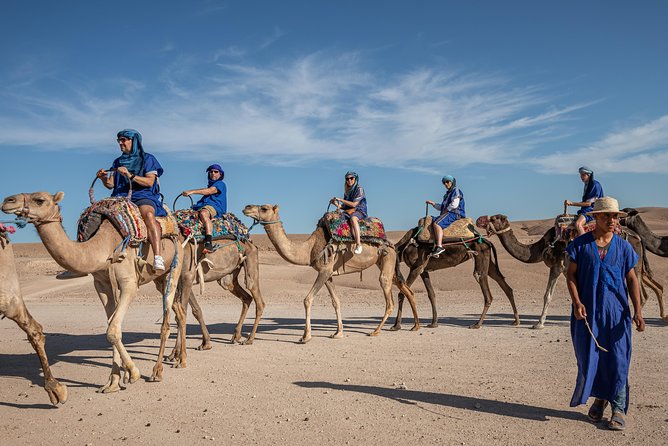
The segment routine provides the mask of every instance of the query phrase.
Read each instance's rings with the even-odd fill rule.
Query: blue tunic
[[[446,228],[459,218],[466,218],[464,196],[460,189],[455,187],[451,190],[450,190],[444,195],[443,200],[439,207],[441,213],[438,217],[434,217],[434,222],[444,229]],[[457,207],[450,209],[451,205],[455,198],[459,198],[460,199]]]
[[[583,195],[582,201],[587,202],[594,199],[601,198],[605,195],[604,194],[601,184],[596,180],[591,180],[593,183],[590,189],[587,184],[587,189]],[[577,212],[577,215],[583,215],[585,218],[585,222],[590,222],[594,218],[586,214],[593,210],[593,200],[590,205],[581,207]]]
[[[573,240],[567,248],[568,255],[577,265],[577,287],[580,299],[586,309],[587,317],[594,335],[602,347],[607,349],[608,353],[600,351],[596,346],[583,321],[577,320],[571,314],[571,332],[578,368],[578,375],[570,406],[585,404],[590,396],[612,402],[625,384],[628,392],[628,374],[631,357],[632,319],[627,297],[626,276],[639,259],[629,242],[614,234],[607,253],[602,261],[592,233],[587,233]],[[628,410],[628,393],[626,405]]]
[[[154,204],[155,210],[155,214],[158,218],[168,215],[162,206],[162,201],[160,195],[160,187],[157,177],[152,186],[149,187],[140,185],[135,182],[132,183],[132,192],[131,201],[135,203],[140,200],[149,200]],[[130,183],[128,179],[116,170],[120,165],[119,161],[120,157],[114,160],[111,169],[114,170],[114,186],[111,197],[123,196],[127,196],[129,191]],[[158,178],[165,172],[155,157],[148,153],[144,153],[144,159],[143,172],[147,173],[154,172]]]
[[[216,216],[220,217],[227,212],[226,185],[222,180],[218,180],[211,182],[210,180],[208,187],[216,187],[218,193],[203,196],[192,208],[198,210],[205,206],[212,206],[216,211]]]
[[[356,203],[355,212],[351,215],[344,212],[342,214],[344,218],[349,219],[353,215],[358,217],[358,219],[364,219],[368,217],[367,208],[367,202],[364,191],[362,187],[358,186],[354,192],[354,195],[350,197],[346,195],[345,199],[352,202]],[[344,204],[341,209],[345,211],[354,208]]]

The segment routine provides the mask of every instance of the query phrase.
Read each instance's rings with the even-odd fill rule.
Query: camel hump
[[[110,197],[95,202],[83,211],[78,221],[77,230],[77,238],[79,242],[85,242],[94,236],[105,219],[109,220],[118,231],[124,239],[128,239],[128,243],[132,246],[135,246],[147,239],[147,229],[138,207],[124,197]]]
[[[339,212],[326,212],[317,225],[324,227],[328,242],[332,239],[337,242],[352,242],[354,241],[348,219],[344,218]],[[374,216],[359,220],[361,242],[369,243],[379,245],[389,245],[382,221]]]
[[[248,228],[232,213],[226,213],[221,216],[217,216],[212,219],[212,240],[216,240],[227,239],[245,241],[249,240],[249,235]],[[199,242],[205,238],[204,227],[198,216],[198,211],[189,208],[176,211],[173,214],[181,234],[187,237],[191,234],[194,234],[193,238]]]

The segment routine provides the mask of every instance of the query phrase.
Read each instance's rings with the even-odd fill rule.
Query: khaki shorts
[[[207,210],[210,214],[211,218],[215,217],[217,214],[216,209],[209,205],[206,205],[199,209],[200,210]]]

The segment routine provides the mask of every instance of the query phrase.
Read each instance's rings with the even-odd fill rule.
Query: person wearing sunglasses
[[[206,188],[187,190],[182,192],[182,196],[188,196],[194,194],[199,194],[204,196],[191,208],[198,211],[198,216],[204,227],[205,233],[204,253],[213,252],[212,235],[213,229],[212,218],[217,216],[220,217],[227,212],[226,184],[223,182],[224,176],[224,172],[222,168],[219,164],[212,164],[206,170],[208,178],[208,183]]]
[[[575,226],[578,236],[583,235],[585,232],[584,225],[593,220],[592,216],[588,214],[593,208],[594,201],[604,196],[604,193],[600,182],[594,179],[594,174],[593,170],[585,166],[581,166],[578,171],[581,180],[584,184],[583,196],[581,202],[574,202],[567,200],[563,201],[565,206],[570,206],[581,207],[577,212],[577,217],[575,221]]]
[[[612,414],[607,427],[612,430],[624,430],[629,403],[629,392],[628,377],[631,360],[632,340],[632,323],[641,332],[645,328],[640,301],[639,281],[633,269],[639,257],[629,243],[614,232],[620,218],[627,214],[620,212],[618,201],[611,197],[604,197],[595,201],[589,215],[596,220],[596,229],[579,237],[568,245],[567,252],[570,262],[566,270],[567,286],[572,300],[571,335],[578,368],[575,388],[570,404],[571,408],[586,403],[589,397],[595,398],[587,416],[592,423],[602,421],[605,408],[611,404]],[[627,296],[629,296],[634,310],[632,317]]]
[[[466,217],[465,212],[465,205],[463,193],[456,185],[456,180],[452,175],[447,175],[442,178],[442,183],[447,190],[440,205],[430,199],[425,202],[440,211],[440,215],[433,218],[432,226],[434,234],[435,245],[432,252],[432,256],[437,256],[446,250],[442,246],[443,233],[445,229],[458,219]]]
[[[349,221],[356,245],[353,252],[357,255],[361,254],[363,250],[360,238],[360,233],[359,220],[367,218],[367,202],[363,188],[359,184],[359,179],[357,173],[350,171],[345,174],[344,194],[343,198],[333,197],[329,203],[340,206],[342,218]]]
[[[117,142],[122,153],[120,157],[114,160],[109,170],[99,169],[96,176],[101,180],[105,187],[112,190],[111,197],[126,197],[132,185],[131,201],[138,206],[147,228],[149,242],[153,250],[154,256],[153,266],[155,270],[164,270],[165,268],[160,248],[161,228],[155,217],[163,217],[167,215],[160,196],[160,187],[158,178],[165,172],[157,159],[151,154],[145,152],[142,143],[142,135],[135,129],[125,129],[117,132]]]

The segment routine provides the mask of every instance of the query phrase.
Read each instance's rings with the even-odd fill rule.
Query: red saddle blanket
[[[333,239],[338,242],[353,242],[354,238],[352,235],[350,224],[348,219],[343,218],[339,212],[329,212],[324,214],[319,223],[326,229],[326,233]],[[362,241],[374,244],[387,244],[388,242],[382,221],[374,217],[369,217],[359,221],[360,229],[360,237]]]

